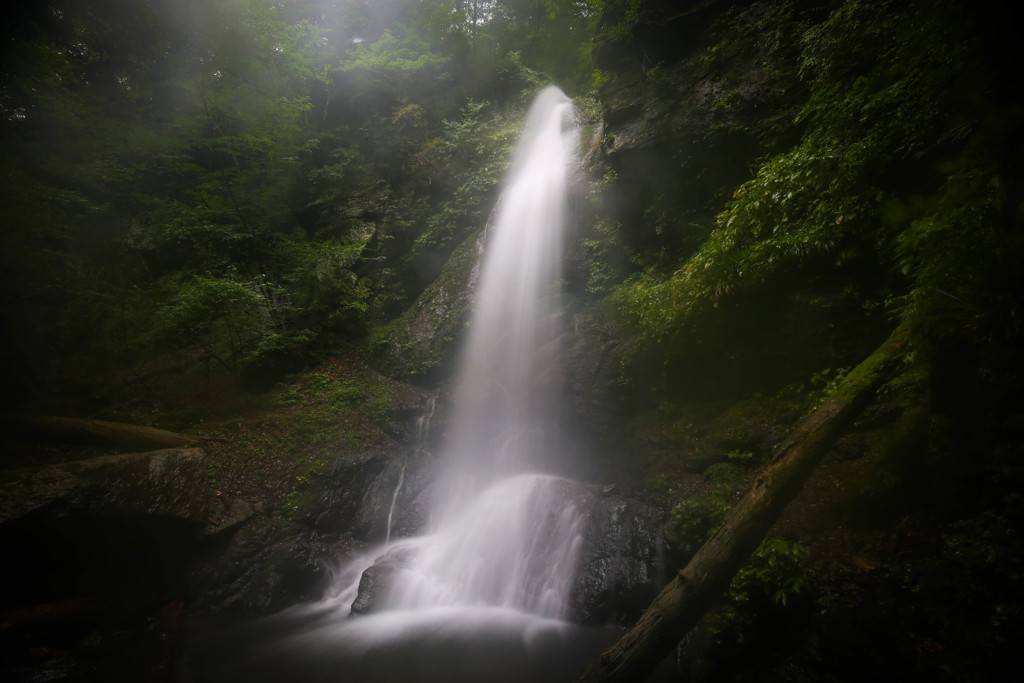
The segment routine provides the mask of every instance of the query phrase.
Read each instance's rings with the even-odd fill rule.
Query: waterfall
[[[430,535],[401,543],[398,552],[403,558],[384,604],[386,608],[404,610],[481,605],[512,609],[543,617],[559,618],[565,615],[582,532],[583,517],[574,502],[567,482],[544,473],[552,468],[551,458],[557,456],[558,340],[560,332],[558,298],[567,177],[577,145],[572,103],[559,89],[550,86],[539,95],[531,109],[487,240],[476,305],[455,400],[451,437],[446,447],[444,473],[436,485]]]
[[[537,97],[529,114],[487,243],[474,316],[463,364],[462,379],[456,401],[455,424],[448,464],[454,477],[481,475],[485,478],[546,467],[550,456],[547,439],[556,410],[557,350],[555,342],[560,331],[556,289],[561,269],[567,174],[578,142],[571,103],[559,89],[550,86]]]
[[[474,313],[446,433],[436,454],[440,462],[426,534],[416,538],[391,538],[391,525],[403,489],[416,474],[401,467],[391,496],[385,543],[357,556],[339,570],[333,596],[268,625],[273,644],[258,640],[225,668],[242,681],[275,681],[297,676],[309,682],[336,681],[340,671],[353,680],[402,681],[571,681],[581,664],[596,655],[608,634],[567,622],[586,518],[581,501],[590,500],[587,487],[556,476],[561,467],[559,339],[563,332],[559,296],[567,182],[578,142],[572,102],[553,86],[540,93],[529,112],[493,222],[488,227]],[[417,452],[422,455],[434,405],[431,399],[417,425]]]

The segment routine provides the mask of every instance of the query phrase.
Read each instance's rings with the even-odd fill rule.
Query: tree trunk
[[[115,449],[124,451],[135,450],[152,450],[166,448],[177,448],[212,439],[181,434],[145,426],[89,419],[23,415],[4,415],[0,421],[0,434],[6,438],[39,442],[55,442]]]
[[[905,340],[901,329],[897,329],[890,338],[850,373],[816,410],[799,422],[787,438],[776,447],[774,457],[727,516],[717,531],[654,600],[635,625],[615,644],[590,665],[577,680],[583,683],[602,681],[642,682],[654,668],[697,623],[731,582],[733,577],[763,540],[786,506],[797,494],[822,457],[834,444],[861,410],[870,402],[879,386],[890,377],[901,359]]]

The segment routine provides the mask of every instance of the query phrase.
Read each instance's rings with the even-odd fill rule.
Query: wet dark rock
[[[331,585],[338,559],[349,547],[349,539],[340,535],[319,533],[301,524],[280,519],[262,520],[257,519],[237,529],[222,545],[211,549],[208,556],[194,568],[192,573],[193,589],[202,596],[195,603],[200,611],[218,612],[225,609],[240,616],[255,617],[267,615],[301,602],[321,599]]]
[[[207,524],[201,532],[201,536],[213,536],[238,527],[254,515],[256,510],[246,501],[236,497],[221,495],[215,495],[209,504],[209,511]]]
[[[303,496],[293,517],[307,525],[328,532],[339,532],[352,531],[365,538],[373,534],[374,528],[373,520],[368,519],[367,507],[373,507],[373,501],[383,496],[381,480],[397,463],[398,453],[378,450],[335,458],[328,466],[325,472],[315,477],[309,489]]]
[[[665,514],[652,506],[619,494],[610,493],[599,497],[594,501],[573,594],[573,601],[577,607],[579,622],[590,624],[624,623],[634,620],[647,606],[665,582],[668,571],[662,539]]]
[[[153,452],[107,456],[5,473],[0,489],[0,557],[4,558],[4,579],[15,588],[0,597],[0,679],[7,681],[171,681],[183,598],[188,592],[189,565],[204,549],[200,536],[210,512],[206,455],[200,449],[174,449]],[[238,506],[222,522],[246,513]]]
[[[663,584],[669,570],[664,539],[665,513],[657,508],[619,492],[615,486],[599,488],[564,480],[556,490],[564,505],[576,504],[587,510],[589,521],[572,598],[574,620],[590,624],[622,623],[637,616],[647,605]],[[413,548],[396,547],[363,572],[352,610],[352,614],[369,614],[379,609],[389,587],[410,559]],[[422,488],[419,497],[411,493],[420,483],[411,483],[408,497],[399,496],[396,506],[397,522],[393,523],[392,538],[414,535],[421,530],[426,508],[426,488]],[[424,469],[410,469],[411,476],[428,480]],[[410,529],[403,520],[411,517],[415,519]]]
[[[614,451],[619,448],[623,434],[620,407],[614,385],[622,343],[613,325],[601,312],[597,305],[577,307],[569,316],[570,328],[562,356],[562,366],[566,375],[566,388],[563,403],[567,418],[576,437],[585,443],[585,450],[591,454]],[[589,457],[580,463],[584,472],[592,464],[593,458]]]
[[[401,529],[400,535],[410,535],[418,530],[426,513],[423,495],[430,478],[431,456],[421,451],[396,449],[369,452],[337,458],[322,475],[318,476],[302,500],[295,518],[321,531],[331,533],[349,533],[362,542],[380,542],[388,535],[388,516],[394,500],[395,508],[391,520],[392,532]]]
[[[430,406],[431,398],[437,392],[425,392],[405,383],[403,392],[397,392],[391,396],[389,415],[387,421],[382,426],[389,436],[399,442],[415,444],[427,435],[421,434],[423,423],[429,424],[433,412]],[[389,381],[381,375],[378,375],[383,383]]]
[[[333,578],[332,566],[335,554],[332,545],[322,540],[300,537],[285,539],[269,546],[246,588],[245,607],[249,613],[271,614],[298,603],[318,600],[323,597]]]
[[[351,607],[351,614],[356,615],[368,614],[379,610],[387,596],[388,591],[402,571],[412,559],[413,553],[411,548],[398,547],[393,549],[364,571],[360,579],[357,596]]]
[[[208,484],[206,455],[200,449],[172,449],[145,453],[112,455],[5,473],[0,489],[0,555],[4,559],[6,579],[19,590],[6,593],[0,600],[2,610],[29,608],[34,605],[72,604],[97,597],[105,607],[96,622],[119,623],[139,605],[143,610],[154,600],[183,594],[188,565],[201,551],[200,531],[208,521]]]
[[[394,513],[391,520],[390,533],[391,540],[416,536],[423,531],[429,518],[432,495],[430,487],[436,476],[437,461],[434,456],[420,451],[407,461],[402,485],[394,502]],[[388,483],[398,485],[394,479]]]
[[[153,452],[111,455],[6,473],[0,485],[0,524],[45,508],[47,515],[89,514],[131,516],[156,516],[199,523],[206,522],[208,496],[206,456],[202,449],[167,449]]]
[[[241,616],[254,617],[276,612],[297,603],[320,600],[332,586],[338,567],[370,544],[382,542],[388,534],[388,516],[392,539],[418,534],[426,518],[433,463],[431,456],[421,450],[372,450],[361,454],[340,456],[310,482],[295,511],[287,517],[253,514],[233,532],[225,531],[220,545],[214,548],[194,574],[202,610],[219,611],[226,609]],[[246,512],[246,507],[235,504],[238,514]],[[232,507],[230,500],[223,513],[230,515]]]
[[[360,615],[373,612],[380,602],[387,587],[391,585],[398,568],[393,565],[381,563],[373,565],[364,571],[360,580],[358,594],[351,608],[351,615]]]

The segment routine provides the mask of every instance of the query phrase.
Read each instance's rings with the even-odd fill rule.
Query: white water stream
[[[559,89],[550,86],[540,94],[530,110],[496,217],[487,240],[475,312],[466,349],[442,478],[435,486],[430,535],[398,544],[402,553],[413,558],[400,568],[384,604],[388,609],[407,610],[442,607],[488,606],[514,609],[537,616],[559,618],[565,615],[582,533],[582,521],[561,480],[539,473],[548,467],[557,413],[557,339],[560,331],[557,299],[568,175],[578,143],[572,103]]]

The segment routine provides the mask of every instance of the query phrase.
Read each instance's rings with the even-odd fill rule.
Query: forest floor
[[[210,489],[216,493],[241,498],[270,509],[284,505],[295,479],[323,466],[331,455],[363,451],[394,438],[404,428],[400,421],[408,415],[396,415],[394,411],[409,412],[424,400],[422,393],[410,386],[387,378],[369,369],[351,353],[327,357],[323,362],[264,391],[253,392],[226,373],[155,373],[149,382],[131,383],[111,408],[88,417],[160,428],[206,439],[201,445],[209,458]],[[0,469],[16,469],[89,458],[114,452],[110,449],[53,443],[8,441],[4,443],[5,458],[0,459]]]

